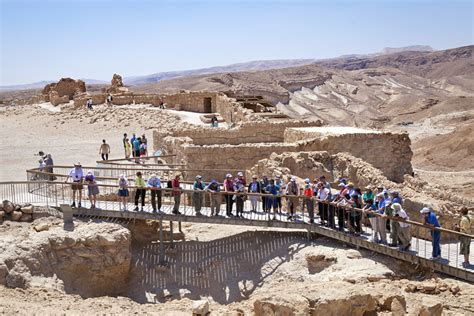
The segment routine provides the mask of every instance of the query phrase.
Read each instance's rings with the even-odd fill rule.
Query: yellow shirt
[[[140,188],[144,188],[146,185],[145,180],[142,178],[136,177],[135,181],[135,185]]]
[[[471,224],[470,220],[468,216],[462,216],[460,223],[460,230],[461,232],[466,234],[470,234],[471,230]]]

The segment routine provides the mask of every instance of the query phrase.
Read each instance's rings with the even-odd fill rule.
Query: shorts
[[[73,182],[71,185],[72,190],[74,191],[78,190],[82,190],[83,188],[83,184],[79,182]]]
[[[460,236],[460,254],[465,255],[469,255],[470,253],[470,248],[471,238],[463,236]]]
[[[99,190],[98,186],[94,185],[96,186],[88,186],[88,194],[89,196],[94,195],[95,195],[99,194]]]
[[[129,190],[127,189],[119,189],[118,192],[118,196],[123,197],[128,197],[129,195]]]

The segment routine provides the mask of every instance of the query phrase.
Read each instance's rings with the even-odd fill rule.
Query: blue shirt
[[[428,224],[434,225],[434,227],[441,227],[439,223],[435,213],[432,212],[431,211],[427,217],[425,217],[425,222]]]
[[[160,178],[157,177],[153,178],[152,177],[148,179],[147,184],[149,187],[160,188],[161,188],[161,182]]]
[[[273,195],[278,195],[280,187],[276,185],[268,185],[265,189],[267,192]]]

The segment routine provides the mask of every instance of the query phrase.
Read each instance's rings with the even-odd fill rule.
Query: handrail
[[[362,214],[365,213],[399,222],[413,225],[427,229],[443,232],[459,236],[474,238],[474,235],[470,235],[440,227],[432,227],[420,222],[405,220],[393,216],[383,215],[372,212],[367,212],[361,209],[346,205],[338,205],[337,203],[324,200],[320,200],[314,197],[310,198],[316,202],[335,206],[343,209],[347,212],[355,211]],[[309,197],[302,195],[290,195],[284,194],[276,195],[265,193],[234,192],[222,191],[218,193],[214,193],[204,190],[161,188],[154,189],[149,187],[139,187],[130,185],[126,188],[133,189],[139,189],[163,191],[173,193],[180,192],[180,194],[185,193],[201,193],[230,195],[247,196],[269,197],[276,198],[296,198],[306,200],[310,199]],[[0,182],[0,185],[7,184],[46,184],[56,185],[74,184],[71,182],[43,181],[11,181],[9,182]],[[106,184],[95,184],[96,186],[118,188],[118,185]],[[90,185],[86,183],[80,183],[84,185]]]
[[[238,172],[243,170],[241,169],[194,169],[178,168],[174,169],[164,168],[123,168],[101,167],[96,167],[82,166],[82,169],[103,170],[117,170],[138,171],[142,171],[140,170],[147,171],[153,170],[162,171],[172,171],[176,172],[177,171],[188,172],[197,171],[195,172],[204,171],[222,171],[227,172],[225,171],[231,172],[236,171]],[[47,166],[44,168],[72,169],[75,166],[53,165],[51,166]],[[40,167],[34,167],[36,168],[27,169],[27,171],[39,171]],[[166,166],[166,164],[162,164],[164,165],[159,166]]]
[[[156,158],[170,157],[174,157],[178,155],[174,154],[165,154],[167,155],[153,156],[136,157],[124,158],[117,158],[115,159],[99,160],[95,162],[100,163],[115,162],[122,161],[141,160],[143,159],[144,160]]]

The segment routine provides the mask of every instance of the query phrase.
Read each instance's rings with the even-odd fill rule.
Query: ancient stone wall
[[[285,129],[285,142],[291,142],[304,141],[300,148],[303,151],[327,151],[332,154],[343,152],[347,152],[354,156],[362,159],[366,161],[382,171],[386,177],[393,181],[402,182],[405,174],[410,174],[413,172],[411,161],[413,154],[410,147],[411,143],[408,134],[404,133],[397,134],[386,132],[371,131],[335,134],[325,132],[325,128],[306,129],[292,128]]]
[[[202,91],[196,92],[188,91],[184,91],[179,93],[163,95],[164,101],[167,105],[168,108],[173,108],[179,110],[207,113],[216,111],[216,102],[217,92],[208,92]],[[205,109],[205,98],[210,98],[210,109]]]

